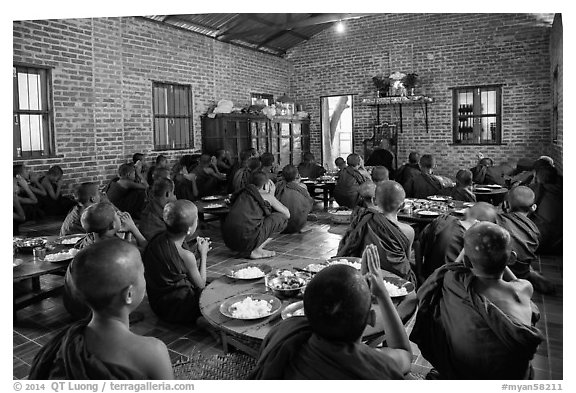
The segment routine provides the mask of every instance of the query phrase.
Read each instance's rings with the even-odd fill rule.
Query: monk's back
[[[531,284],[526,280],[516,280],[508,282],[500,282],[494,285],[487,285],[478,280],[475,284],[475,288],[480,295],[484,296],[499,308],[503,312],[509,316],[526,325],[530,325],[532,318],[531,297],[533,290]]]

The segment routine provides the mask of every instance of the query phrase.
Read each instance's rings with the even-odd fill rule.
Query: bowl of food
[[[362,258],[358,257],[334,257],[327,260],[328,264],[328,266],[338,264],[342,264],[350,266],[360,271],[361,267]]]
[[[224,274],[228,277],[233,279],[248,280],[258,279],[262,278],[267,274],[271,272],[271,268],[268,264],[252,263],[242,263],[244,264],[239,264],[226,269],[225,270]]]
[[[278,276],[267,280],[267,287],[273,292],[275,296],[286,298],[298,296],[305,287],[307,283],[305,279],[295,276]]]
[[[410,294],[415,291],[415,285],[411,282],[406,280],[399,277],[385,276],[383,278],[385,286],[391,298],[399,300]]]
[[[47,240],[43,238],[34,238],[30,239],[26,239],[18,241],[17,241],[16,245],[17,245],[19,251],[25,253],[32,253],[32,252],[35,247],[39,247],[44,246],[47,242]]]
[[[329,214],[333,223],[336,224],[349,224],[351,220],[351,217],[352,211],[347,209],[345,210],[337,209],[339,210],[331,210],[330,209]]]

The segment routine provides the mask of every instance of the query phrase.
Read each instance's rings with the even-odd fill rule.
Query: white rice
[[[231,313],[234,318],[246,319],[257,318],[267,316],[270,312],[272,308],[271,304],[265,300],[254,300],[249,296],[244,299],[231,305],[230,309]]]
[[[390,296],[394,297],[395,296],[403,296],[408,294],[407,289],[404,287],[399,287],[385,280],[384,279],[384,283],[387,290]]]
[[[75,237],[64,239],[61,242],[61,244],[66,245],[71,245],[75,244],[84,237],[80,236],[77,236],[79,237]]]
[[[66,252],[60,252],[46,255],[44,259],[50,262],[55,262],[64,260],[72,258],[78,253],[77,249],[73,248]]]
[[[234,273],[234,277],[244,279],[259,278],[264,276],[264,272],[260,269],[257,267],[248,267],[240,269]]]

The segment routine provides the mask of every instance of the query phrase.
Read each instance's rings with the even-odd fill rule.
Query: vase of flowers
[[[402,82],[404,86],[410,94],[410,95],[414,95],[414,91],[418,84],[418,74],[414,73],[408,73],[402,78]]]
[[[378,97],[385,97],[389,95],[390,84],[391,84],[390,80],[388,77],[378,76],[374,76],[372,79],[374,85],[377,91]]]

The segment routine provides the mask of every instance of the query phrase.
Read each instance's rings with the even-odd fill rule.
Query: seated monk
[[[134,334],[130,331],[129,314],[138,307],[145,295],[146,285],[144,277],[144,269],[139,251],[132,245],[119,239],[107,239],[79,252],[69,266],[70,276],[74,289],[92,310],[92,317],[76,323],[59,333],[37,353],[32,363],[29,379],[104,380],[127,379],[131,380],[166,379],[173,379],[172,365],[166,345],[159,339]]]
[[[261,166],[261,170],[267,175],[268,179],[275,183],[279,180],[278,177],[277,170],[274,164],[275,158],[273,154],[269,152],[265,152],[260,156]]]
[[[237,192],[241,190],[247,186],[250,182],[251,174],[256,171],[261,167],[261,163],[259,157],[252,157],[247,160],[246,165],[238,170],[235,174],[232,182],[233,186],[233,192]]]
[[[258,158],[258,153],[255,148],[243,149],[239,154],[239,159],[235,161],[231,168],[227,177],[228,189],[229,194],[234,192],[234,180],[237,171],[247,166],[248,160],[254,157]]]
[[[511,249],[511,240],[508,231],[493,223],[483,222],[474,225],[466,232],[464,243],[464,263],[454,263],[443,266],[434,272],[423,284],[418,292],[419,305],[414,327],[409,339],[418,345],[423,357],[432,364],[442,379],[526,379],[532,377],[531,360],[544,336],[533,325],[537,319],[536,310],[532,308],[531,298],[533,291],[532,286],[528,281],[516,278],[506,266],[514,261],[515,256]]]
[[[189,200],[178,200],[169,203],[164,207],[163,216],[167,229],[153,238],[144,251],[143,258],[145,269],[146,285],[149,303],[151,308],[160,319],[170,322],[181,323],[195,323],[206,326],[200,312],[199,305],[200,295],[206,284],[206,271],[207,255],[210,248],[210,241],[206,238],[197,237],[197,242],[200,255],[199,262],[193,253],[183,247],[184,241],[188,235],[196,231],[198,220],[197,207]]]
[[[299,182],[299,177],[297,168],[293,165],[288,165],[283,168],[282,173],[283,180],[276,183],[275,196],[281,204],[287,207],[290,213],[290,218],[283,233],[295,233],[301,231],[304,227],[307,221],[308,214],[311,212],[314,202],[307,189],[306,185]]]
[[[539,229],[540,234],[538,252],[550,254],[562,254],[563,236],[563,189],[562,182],[558,180],[558,176],[555,168],[549,167],[542,167],[535,171],[535,183],[529,187],[535,192],[535,199],[536,209],[530,217]]]
[[[298,166],[298,170],[301,177],[312,179],[316,179],[321,176],[326,172],[326,169],[320,165],[316,163],[314,155],[310,152],[305,152],[302,157],[302,162]]]
[[[484,157],[480,152],[478,155],[479,160],[476,166],[470,169],[472,173],[473,177],[473,182],[476,184],[498,184],[499,179],[493,177],[493,172],[489,169],[493,167],[493,160],[487,157]]]
[[[414,176],[407,181],[405,187],[406,197],[424,199],[429,196],[439,194],[443,187],[443,186],[439,179],[432,174],[435,166],[435,160],[433,156],[425,153],[420,159],[419,166],[421,171],[419,174]]]
[[[141,182],[136,182],[136,171],[134,165],[128,164],[121,164],[118,170],[119,179],[110,183],[107,191],[106,191],[109,201],[117,207],[120,211],[124,211],[130,213],[134,217],[138,218],[145,205],[146,199],[146,192],[147,184],[144,178],[141,178]]]
[[[340,257],[360,257],[365,247],[369,244],[375,244],[378,248],[382,269],[389,271],[407,280],[416,283],[416,278],[410,266],[411,249],[415,234],[412,227],[398,221],[397,214],[404,204],[405,194],[400,184],[394,181],[384,181],[376,187],[375,208],[368,208],[359,216],[356,222],[352,223],[340,242],[337,254]]]
[[[149,187],[153,186],[154,178],[155,169],[164,168],[169,170],[168,161],[168,159],[163,155],[161,154],[157,156],[155,161],[155,165],[153,165],[148,169],[146,177]]]
[[[359,199],[357,205],[353,209],[351,215],[351,222],[350,226],[353,227],[358,223],[358,221],[363,215],[366,209],[373,208],[377,208],[374,202],[376,190],[376,186],[375,182],[371,181],[367,181],[358,186]]]
[[[442,194],[446,195],[451,196],[453,200],[457,201],[470,202],[476,202],[476,197],[472,190],[472,172],[466,169],[462,169],[457,172],[456,177],[456,186],[442,190]]]
[[[152,186],[147,206],[142,213],[139,228],[144,237],[149,241],[157,234],[166,230],[166,225],[163,219],[163,209],[167,203],[176,200],[174,193],[174,183],[169,179],[161,178],[155,180]]]
[[[224,243],[231,249],[239,252],[253,259],[266,258],[274,256],[276,252],[263,249],[272,233],[284,231],[290,217],[290,210],[277,200],[274,194],[265,190],[268,180],[267,175],[260,171],[252,173],[251,183],[232,196],[230,210],[222,225],[222,232]]]
[[[60,230],[60,236],[83,233],[85,233],[81,223],[81,216],[84,210],[89,206],[95,203],[99,203],[101,198],[97,183],[86,182],[80,185],[77,191],[77,205],[72,208],[64,220]]]
[[[349,266],[339,265],[330,266],[317,273],[306,288],[304,295],[304,307],[305,317],[296,316],[282,321],[272,328],[265,338],[262,344],[257,365],[251,377],[255,379],[311,379],[315,380],[342,379],[402,379],[410,370],[412,357],[411,348],[404,327],[385,287],[379,267],[378,254],[374,247],[368,246],[365,258],[368,269],[368,281],[355,269]],[[371,307],[371,295],[375,298],[382,315],[386,334],[387,347],[373,348],[360,341],[367,324],[373,324],[375,314]]]
[[[337,177],[340,173],[340,171],[346,167],[346,161],[341,157],[337,157],[334,163],[337,170]]]
[[[199,194],[195,174],[190,172],[192,169],[185,164],[182,159],[172,167],[172,176],[174,183],[174,192],[177,199],[186,199],[191,201],[195,201]]]
[[[408,162],[401,166],[396,172],[395,180],[405,188],[406,188],[407,182],[413,177],[420,174],[420,169],[419,165],[420,155],[418,152],[414,151],[409,153]]]
[[[541,293],[550,293],[554,292],[554,285],[533,269],[533,264],[538,262],[536,251],[539,245],[539,239],[540,235],[537,225],[527,216],[536,210],[534,191],[525,186],[518,186],[511,189],[507,194],[503,204],[503,208],[504,212],[498,215],[497,223],[501,226],[509,231],[512,240],[512,249],[517,255],[516,263],[509,267],[517,277],[525,279],[531,282],[534,288]]]
[[[389,180],[389,172],[387,168],[383,166],[377,166],[372,169],[371,176],[371,178],[374,183],[378,183],[384,181]]]
[[[496,209],[493,205],[486,202],[478,202],[474,206],[467,209],[463,221],[449,214],[440,216],[425,227],[421,232],[419,236],[419,243],[420,249],[417,258],[422,266],[421,273],[423,278],[427,278],[433,271],[442,266],[449,263],[455,262],[457,258],[464,246],[464,235],[467,229],[477,222],[482,221],[496,222],[497,214]]]
[[[198,189],[198,196],[201,197],[221,193],[224,184],[226,180],[226,176],[221,174],[218,170],[216,164],[216,158],[206,154],[202,154],[198,164],[192,171],[196,176],[196,182]]]
[[[352,209],[358,202],[358,189],[359,185],[367,181],[371,180],[369,175],[360,170],[361,164],[361,157],[357,154],[352,153],[347,158],[347,164],[348,166],[341,170],[335,186],[333,195],[335,200],[340,206],[347,207]]]

